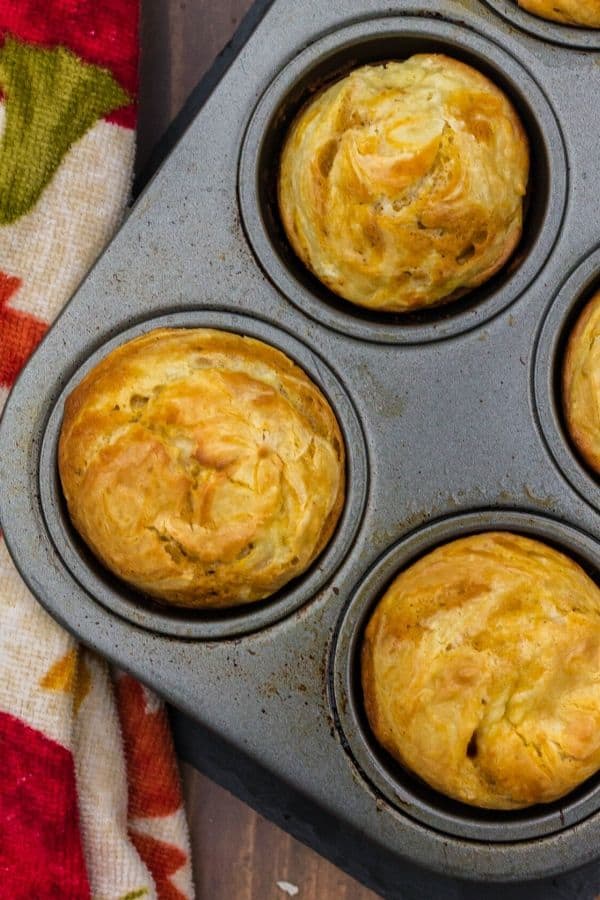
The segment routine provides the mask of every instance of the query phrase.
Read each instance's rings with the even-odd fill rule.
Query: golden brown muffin
[[[563,368],[563,408],[568,430],[575,445],[584,459],[596,471],[600,475],[600,290],[584,308],[569,338]]]
[[[537,16],[567,24],[592,28],[600,28],[600,0],[518,0],[519,6]]]
[[[66,403],[59,446],[60,476],[71,519],[84,540],[109,569],[141,591],[163,601],[188,607],[224,607],[265,599],[308,568],[330,539],[343,506],[345,479],[345,450],[338,423],[325,397],[301,369],[279,351],[259,341],[229,333],[205,329],[160,329],[124,344],[101,361],[72,392]]]
[[[402,312],[445,302],[486,281],[506,262],[520,239],[529,165],[528,141],[520,120],[506,95],[477,70],[443,55],[415,55],[406,61],[360,67],[322,92],[300,111],[286,138],[280,166],[279,205],[284,228],[295,252],[310,270],[335,293],[356,304],[378,310]]]
[[[600,768],[600,589],[573,560],[538,541],[504,532],[490,532],[460,539],[437,548],[400,574],[384,595],[368,625],[362,655],[362,680],[367,714],[375,736],[390,754],[436,789],[467,804],[494,809],[509,809],[549,802],[568,793]]]

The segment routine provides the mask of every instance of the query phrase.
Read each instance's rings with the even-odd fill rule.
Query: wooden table
[[[297,900],[368,900],[376,896],[319,856],[283,832],[189,766],[182,764],[183,784],[190,825],[198,900],[284,900],[289,896],[277,882],[285,882],[298,887]],[[141,85],[139,131],[138,172],[144,170],[153,148],[215,56],[227,42],[253,0],[143,0]]]

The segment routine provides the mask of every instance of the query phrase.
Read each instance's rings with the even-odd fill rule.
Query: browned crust
[[[335,293],[357,305],[386,312],[402,313],[449,303],[483,284],[504,267],[519,244],[523,230],[522,218],[513,220],[507,228],[503,244],[495,245],[494,256],[484,269],[467,277],[462,285],[449,290],[445,296],[424,297],[423,295],[397,292],[386,302],[374,302],[364,297],[352,296],[336,284],[336,279],[328,276],[315,265],[307,245],[295,227],[295,208],[284,195],[283,178],[278,178],[278,202],[281,218],[289,241],[296,254],[313,274]],[[505,117],[510,123],[514,137],[514,145],[519,147],[529,166],[529,142],[523,125],[514,107],[502,90],[484,75],[466,64],[442,54],[418,54],[410,60],[441,60],[447,69],[467,74],[472,83],[480,86],[490,95],[494,95],[501,100]],[[332,87],[331,83],[317,94],[301,109],[287,135],[282,154],[282,170],[287,167],[294,128],[301,119],[309,114],[311,107]],[[373,69],[380,68],[381,66],[363,67]]]
[[[399,574],[379,601],[367,624],[361,650],[361,680],[365,712],[375,738],[395,759],[435,789],[470,805],[493,809],[513,809],[553,801],[565,795],[600,768],[600,687],[597,676],[600,659],[600,590],[575,561],[539,541],[506,532],[489,532],[458,539],[435,549]]]
[[[562,390],[563,410],[569,434],[576,448],[585,461],[596,473],[600,475],[600,453],[594,443],[577,418],[572,403],[575,377],[579,368],[578,361],[586,350],[582,346],[587,328],[591,320],[600,310],[600,291],[598,291],[585,306],[578,319],[568,339],[563,365],[562,376]],[[597,442],[600,444],[600,434]]]
[[[519,6],[532,14],[548,20],[581,27],[600,28],[600,2],[596,0],[518,0]]]
[[[162,602],[201,607],[230,606],[266,598],[309,567],[331,539],[345,500],[345,447],[338,421],[322,392],[288,356],[260,341],[211,329],[159,329],[118,347],[92,369],[66,400],[58,451],[59,473],[72,522],[93,551],[117,575]],[[286,435],[308,448],[298,459],[286,455]],[[259,475],[269,463],[273,477]],[[209,542],[214,541],[216,558],[210,557]],[[205,404],[208,420],[202,421]]]

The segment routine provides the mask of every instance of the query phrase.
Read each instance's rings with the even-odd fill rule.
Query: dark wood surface
[[[322,858],[267,821],[224,790],[187,765],[182,765],[183,786],[189,820],[198,900],[285,900],[289,895],[277,884],[284,881],[298,888],[297,900],[372,900],[375,896]],[[143,171],[155,146],[215,56],[228,41],[253,0],[142,0],[142,53],[138,156],[137,171]]]

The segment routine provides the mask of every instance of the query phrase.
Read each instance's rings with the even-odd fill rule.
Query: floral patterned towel
[[[126,674],[112,674],[104,661],[82,648],[43,611],[19,578],[0,537],[0,899],[5,900],[80,900],[91,897],[101,900],[185,900],[193,897],[188,837],[175,758],[164,709],[157,697]],[[115,230],[127,201],[134,155],[138,43],[138,0],[0,0],[0,410],[20,369]]]

